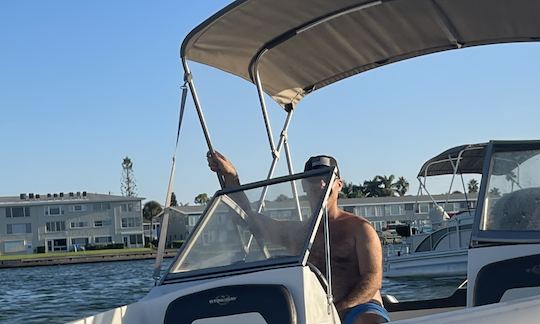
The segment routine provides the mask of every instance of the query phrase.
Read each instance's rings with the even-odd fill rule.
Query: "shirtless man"
[[[335,306],[339,313],[343,323],[383,323],[389,321],[389,316],[382,306],[382,301],[380,290],[382,283],[382,258],[381,245],[377,233],[366,219],[339,209],[337,202],[339,193],[343,186],[343,182],[339,177],[339,171],[337,171],[337,178],[333,185],[327,204],[329,219],[330,248],[333,291]],[[211,170],[215,172],[219,171],[224,178],[225,187],[240,185],[238,174],[232,163],[219,152],[208,155],[208,164]],[[325,268],[324,245],[324,237],[320,227],[312,248],[309,261],[324,273]],[[325,156],[316,156],[310,158],[305,165],[304,171],[324,167],[337,166],[337,162],[333,157]],[[325,184],[321,182],[311,189],[320,190]],[[309,197],[310,188],[304,188]]]

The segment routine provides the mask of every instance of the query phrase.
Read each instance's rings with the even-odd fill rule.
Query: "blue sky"
[[[2,151],[0,162],[0,196],[13,196],[23,192],[37,193],[81,191],[120,194],[121,160],[126,155],[133,159],[138,195],[164,203],[175,140],[182,73],[178,52],[180,44],[189,31],[230,1],[44,1],[1,1],[0,6],[0,140]],[[540,43],[478,47],[424,56],[370,71],[324,88],[306,97],[297,108],[289,132],[295,170],[300,170],[306,157],[317,154],[332,154],[338,159],[344,180],[359,183],[378,174],[405,176],[411,183],[411,193],[416,193],[415,175],[424,161],[452,146],[496,139],[540,139],[540,93]],[[264,179],[271,159],[255,88],[243,80],[194,63],[192,69],[215,147],[234,161],[244,183]],[[178,150],[175,190],[179,201],[192,203],[198,193],[212,193],[219,187],[216,178],[207,168],[205,158],[206,146],[190,98],[188,104]],[[285,115],[276,104],[268,101],[276,143]],[[275,175],[285,174],[285,162],[283,158]]]

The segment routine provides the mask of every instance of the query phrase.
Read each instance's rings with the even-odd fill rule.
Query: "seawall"
[[[154,259],[156,256],[156,251],[142,251],[132,252],[120,250],[118,253],[110,253],[86,255],[68,256],[64,256],[57,254],[47,256],[47,254],[43,254],[43,257],[36,258],[20,259],[0,260],[0,269],[5,268],[33,267],[38,266],[44,266],[70,264],[89,263],[101,262],[126,261],[148,259]],[[166,250],[164,254],[164,258],[170,258],[176,256],[176,250]]]

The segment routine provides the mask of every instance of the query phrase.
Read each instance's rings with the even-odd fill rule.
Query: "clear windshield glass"
[[[491,160],[491,168],[485,200],[481,225],[481,230],[527,231],[540,230],[540,150],[527,150],[529,151],[495,152]]]
[[[325,194],[331,174],[329,170],[306,178],[286,181],[270,185],[262,185],[254,188],[249,185],[243,187],[251,188],[216,196],[190,238],[177,260],[170,269],[170,273],[193,275],[247,268],[264,264],[291,262],[301,262],[305,254],[305,250],[312,233],[316,217],[319,213],[320,205]],[[264,191],[266,191],[264,203],[260,203]],[[293,193],[295,189],[298,193],[298,200]]]

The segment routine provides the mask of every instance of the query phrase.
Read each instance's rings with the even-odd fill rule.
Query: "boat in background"
[[[429,216],[431,224],[431,231],[416,234],[415,228],[408,225],[397,228],[398,234],[406,238],[404,243],[395,249],[387,250],[384,261],[384,276],[389,278],[406,277],[466,277],[467,271],[467,257],[474,217],[474,210],[476,199],[470,200],[472,194],[468,194],[463,174],[473,174],[481,176],[486,143],[479,144],[458,146],[445,151],[424,163],[417,177],[420,185],[418,195],[419,197],[425,191],[432,201]],[[445,202],[436,201],[427,188],[427,178],[452,175]],[[457,213],[453,213],[454,209],[450,198],[456,178],[461,179],[462,189],[465,194],[465,209]],[[477,194],[473,194],[475,199]]]

